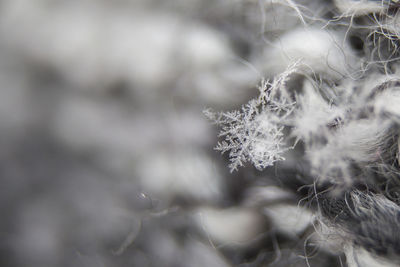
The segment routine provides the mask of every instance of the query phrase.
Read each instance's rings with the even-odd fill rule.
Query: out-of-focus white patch
[[[293,198],[293,194],[288,191],[276,186],[267,186],[263,187],[257,187],[251,188],[246,191],[246,203],[245,201],[246,206],[254,206],[262,204],[266,204],[277,201],[282,201],[286,200],[291,199]]]
[[[152,234],[153,235],[149,235],[149,241],[148,241],[150,245],[154,250],[160,262],[167,263],[171,263],[177,260],[175,258],[180,256],[181,248],[174,235],[171,233],[161,228],[156,228]]]
[[[228,267],[228,265],[224,258],[216,248],[213,248],[211,244],[204,244],[190,236],[189,236],[183,240],[178,240],[174,234],[160,227],[152,230],[152,232],[148,237],[148,242],[152,249],[152,254],[146,257],[154,257],[150,260],[155,260],[163,266],[175,266],[184,263],[185,266],[192,267],[201,267],[205,266],[216,267]],[[133,252],[137,252],[139,250],[133,250]]]
[[[274,228],[288,235],[295,235],[300,233],[304,231],[311,223],[313,219],[313,214],[308,210],[304,208],[298,206],[287,204],[278,204],[276,205],[272,205],[264,208],[263,212],[272,222]]]
[[[230,61],[224,64],[196,71],[191,71],[187,75],[180,77],[176,94],[177,96],[185,99],[189,99],[193,102],[202,103],[207,103],[207,105],[214,106],[216,105],[224,107],[233,103],[238,105],[248,100],[249,94],[249,89],[257,83],[259,78],[258,74],[250,67],[232,58]]]
[[[173,54],[176,49],[177,43],[176,38],[179,31],[178,27],[179,23],[178,19],[164,14],[159,14],[153,16],[149,15],[127,14],[126,17],[115,18],[115,16],[110,18],[110,22],[105,25],[106,29],[101,29],[101,21],[99,21],[98,29],[100,37],[105,44],[105,53],[102,66],[108,68],[103,71],[112,73],[117,77],[121,77],[129,80],[134,84],[143,85],[149,88],[159,87],[173,78],[176,73],[178,67],[174,62]]]
[[[181,48],[180,52],[182,57],[186,58],[187,62],[202,67],[210,67],[215,64],[223,62],[230,56],[231,56],[227,40],[225,40],[221,34],[215,31],[202,25],[194,25],[186,28],[181,37],[181,42],[178,44]]]
[[[381,114],[383,113],[395,115],[398,118],[400,118],[400,88],[396,88],[392,89],[389,89],[379,95],[375,98],[374,105],[375,109],[374,110],[377,114]]]
[[[266,50],[266,56],[264,60],[264,64],[267,71],[274,74],[282,72],[286,69],[288,65],[297,60],[301,60],[305,71],[328,75],[330,78],[339,79],[352,73],[356,68],[357,60],[349,46],[344,41],[344,33],[333,31],[322,30],[317,28],[298,28],[283,35],[274,43],[274,47],[268,47]]]
[[[85,99],[76,98],[69,99],[63,99],[54,115],[54,120],[52,125],[52,129],[58,139],[70,147],[79,151],[98,151],[110,153],[119,153],[127,155],[129,152],[133,156],[135,151],[145,144],[150,145],[151,140],[153,140],[159,135],[156,131],[152,131],[150,124],[144,122],[139,130],[137,123],[136,124],[133,119],[128,117],[129,113],[124,112],[117,107]],[[147,133],[146,129],[150,130]],[[158,127],[151,125],[155,128]]]
[[[263,219],[255,210],[242,208],[217,209],[208,207],[202,207],[195,211],[195,220],[198,226],[199,227],[204,230],[211,240],[223,245],[239,245],[243,243],[250,242],[260,234],[263,232]]]
[[[389,0],[338,0],[334,0],[334,2],[337,8],[343,13],[342,16],[357,16],[366,15],[370,13],[377,13],[385,11],[388,7]]]
[[[111,102],[103,101],[98,101],[83,97],[71,97],[65,96],[59,103],[54,111],[51,129],[57,138],[71,148],[81,151],[95,150],[104,154],[119,154],[132,157],[150,150],[157,146],[168,145],[172,143],[178,146],[190,144],[191,146],[210,144],[210,126],[199,110],[198,113],[192,111],[188,111],[179,114],[175,114],[169,111],[160,116],[156,111],[148,113],[135,113],[130,110]]]
[[[225,261],[223,257],[218,250],[210,246],[208,246],[198,241],[194,240],[188,240],[185,244],[184,255],[182,255],[183,262],[185,262],[187,267],[202,267],[206,266],[213,267],[227,267],[231,266]]]
[[[142,186],[144,192],[152,196],[167,200],[175,196],[179,196],[206,202],[212,202],[216,201],[221,197],[222,189],[222,179],[221,175],[216,167],[208,156],[197,151],[183,150],[179,151],[159,150],[155,150],[144,157],[142,161],[138,164],[136,174]]]

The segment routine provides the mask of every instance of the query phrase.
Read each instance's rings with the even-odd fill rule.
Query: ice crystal
[[[242,166],[247,162],[251,162],[258,170],[262,170],[280,160],[284,160],[283,153],[290,148],[285,143],[283,131],[285,124],[285,120],[292,112],[294,108],[295,102],[291,100],[286,90],[286,83],[289,76],[297,70],[298,61],[290,66],[285,72],[278,76],[272,82],[263,80],[259,87],[260,94],[257,99],[252,99],[239,110],[216,113],[209,109],[204,111],[205,115],[216,124],[222,128],[218,136],[224,139],[218,143],[215,149],[222,153],[229,152],[229,157],[231,162],[229,165],[231,172]]]

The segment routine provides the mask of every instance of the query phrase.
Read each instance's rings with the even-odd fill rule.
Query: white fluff
[[[195,219],[198,227],[204,231],[210,239],[222,245],[244,245],[250,242],[263,232],[263,219],[255,210],[242,208],[222,209],[218,209],[206,207],[202,207],[195,212]]]
[[[358,60],[349,46],[344,40],[344,33],[337,31],[329,31],[311,27],[309,28],[299,28],[288,32],[282,36],[275,42],[273,46],[266,49],[266,55],[264,62],[266,70],[275,74],[283,72],[291,62],[300,60],[305,65],[304,70],[310,73],[314,73],[325,75],[332,79],[339,79],[349,75],[357,69]]]
[[[346,261],[349,267],[383,267],[381,266],[388,267],[395,267],[399,265],[395,263],[382,257],[377,256],[371,253],[370,253],[364,249],[356,246],[349,245],[347,246],[346,246],[344,250],[346,257]]]
[[[366,15],[370,13],[379,13],[385,11],[388,7],[389,0],[380,0],[376,1],[372,0],[334,0],[334,2],[337,8],[342,12],[342,16],[357,16]]]
[[[263,213],[269,217],[273,224],[273,228],[286,234],[290,236],[296,236],[296,234],[302,233],[305,229],[311,225],[313,218],[313,214],[308,210],[298,206],[283,204],[279,204],[277,205],[268,206],[263,209]]]
[[[147,155],[140,160],[137,169],[136,174],[140,182],[143,191],[157,198],[167,201],[176,196],[192,199],[204,202],[214,202],[218,200],[223,190],[222,185],[222,178],[217,168],[205,154],[198,152],[194,152],[189,149],[180,151],[163,151],[157,150]]]

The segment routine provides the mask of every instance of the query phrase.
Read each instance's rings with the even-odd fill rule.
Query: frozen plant
[[[221,127],[219,137],[225,138],[214,148],[222,153],[229,152],[230,162],[229,167],[231,171],[236,170],[247,162],[251,162],[259,171],[274,164],[275,161],[284,160],[283,153],[291,148],[285,143],[283,131],[285,124],[285,119],[294,111],[295,102],[291,100],[286,89],[286,84],[290,75],[297,71],[300,64],[298,61],[288,67],[286,71],[279,75],[271,81],[263,80],[258,88],[260,92],[258,98],[251,100],[239,110],[224,112],[214,112],[209,109],[204,111],[205,115],[217,125]]]

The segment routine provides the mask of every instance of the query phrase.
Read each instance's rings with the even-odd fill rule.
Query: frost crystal
[[[283,153],[289,149],[285,144],[283,131],[285,124],[285,120],[293,110],[295,103],[291,101],[285,87],[286,82],[291,74],[297,70],[298,62],[292,65],[283,73],[277,77],[271,82],[263,80],[259,87],[260,93],[258,98],[250,100],[247,104],[243,105],[241,109],[228,112],[222,112],[216,113],[209,109],[204,111],[205,115],[216,124],[220,126],[221,130],[219,136],[225,139],[218,143],[215,149],[224,153],[229,151],[230,162],[229,167],[231,171],[236,170],[246,162],[251,162],[259,171],[274,164],[275,161],[284,160]]]

